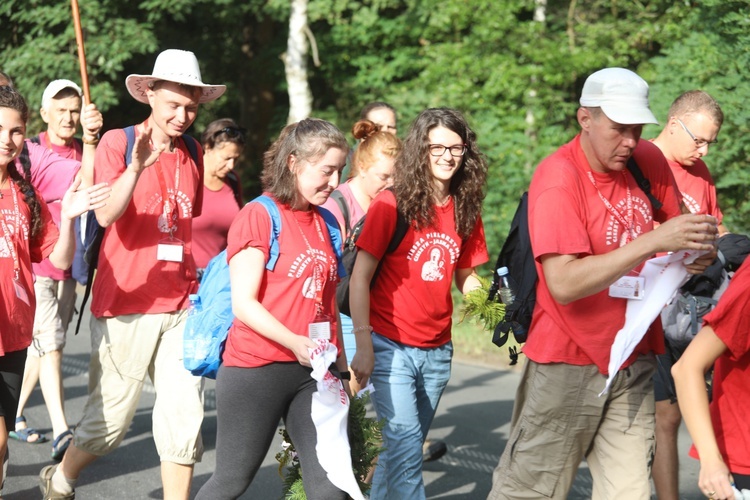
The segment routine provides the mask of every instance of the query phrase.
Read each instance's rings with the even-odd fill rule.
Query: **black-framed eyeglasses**
[[[239,127],[226,127],[216,131],[213,135],[213,138],[217,138],[219,136],[223,134],[232,139],[239,139],[239,141],[244,143],[245,139],[245,135],[246,129]]]
[[[447,149],[450,151],[451,156],[456,157],[460,157],[464,155],[466,151],[467,147],[465,144],[459,145],[450,146],[446,146],[438,144],[429,144],[428,146],[429,152],[431,156],[439,157],[443,156]]]
[[[704,140],[702,139],[698,139],[686,126],[679,118],[677,121],[691,138],[695,143],[697,150],[705,146],[715,144],[719,141],[715,139],[711,141]]]

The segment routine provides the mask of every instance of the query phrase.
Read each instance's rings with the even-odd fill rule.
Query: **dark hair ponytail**
[[[24,196],[24,200],[29,208],[31,214],[30,227],[30,237],[32,238],[38,235],[42,228],[41,205],[30,182],[30,163],[28,157],[28,151],[25,142],[23,143],[20,159],[25,175],[21,175],[18,171],[14,160],[8,164],[7,169],[10,178],[16,185]],[[21,94],[11,87],[7,86],[0,86],[0,107],[13,109],[19,112],[24,123],[26,123],[28,116],[28,107],[24,99]]]

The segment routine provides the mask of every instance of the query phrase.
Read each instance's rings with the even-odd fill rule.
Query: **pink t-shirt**
[[[362,232],[357,242],[357,247],[382,260],[381,268],[371,292],[370,301],[370,321],[374,331],[397,342],[410,346],[430,348],[443,345],[451,340],[453,302],[451,294],[451,287],[455,270],[473,268],[489,260],[482,222],[479,218],[471,234],[464,242],[456,231],[454,216],[454,205],[452,199],[444,207],[436,207],[435,226],[418,231],[410,226],[397,250],[386,254],[391,235],[395,232],[397,221],[396,199],[391,191],[385,190],[377,196],[370,207]]]
[[[362,208],[352,192],[349,182],[339,184],[336,190],[341,193],[349,211],[350,227],[356,226],[360,219],[366,215],[366,211]],[[342,234],[345,236],[349,228],[345,227],[345,223],[343,214],[340,209],[338,203],[330,196],[322,206],[334,214],[339,224],[340,228],[343,228]]]
[[[324,271],[321,275],[323,312],[331,321],[331,343],[338,347],[337,322],[335,315],[335,293],[338,280],[338,264],[325,222],[316,210],[304,211],[293,210],[288,206],[277,203],[280,212],[281,226],[278,240],[280,252],[274,270],[264,270],[259,292],[259,301],[272,315],[291,331],[299,335],[308,336],[308,325],[316,319],[315,297],[317,288],[313,285],[313,259]],[[226,366],[243,367],[259,367],[275,362],[297,362],[296,356],[291,351],[269,339],[235,318],[229,333],[222,361]],[[261,204],[250,202],[242,209],[231,226],[228,238],[227,257],[230,261],[237,253],[249,247],[260,249],[267,260],[269,256],[269,245],[271,230],[271,221],[267,211]],[[312,249],[311,253],[305,238]]]
[[[8,229],[8,236],[17,256],[19,267],[19,279],[18,284],[25,292],[29,302],[28,305],[17,296],[14,280],[14,268],[13,249],[9,248],[4,228],[0,224],[0,289],[1,293],[0,306],[0,356],[26,348],[31,344],[34,313],[36,302],[34,292],[31,262],[39,262],[51,253],[60,234],[41,195],[36,192],[41,205],[42,229],[38,236],[30,240],[30,212],[22,194],[16,189],[15,184],[11,184],[12,188],[2,189],[0,200],[0,218]],[[14,198],[11,189],[15,190],[20,220],[20,233],[14,207]]]
[[[748,400],[750,402],[750,259],[747,259],[733,277],[729,286],[714,310],[704,317],[704,322],[712,327],[715,333],[727,347],[727,351],[718,358],[714,366],[713,385],[713,395],[710,407],[711,418],[719,449],[730,471],[745,475],[750,475],[750,421],[747,417]],[[698,459],[697,452],[693,446],[690,455]]]
[[[178,138],[174,151],[162,153],[156,163],[141,173],[130,201],[120,218],[106,229],[101,247],[96,278],[93,285],[91,312],[96,317],[112,317],[120,315],[173,312],[187,307],[189,294],[197,289],[196,273],[192,250],[192,218],[200,214],[203,170],[201,153],[198,166],[193,161],[183,139]],[[126,135],[123,129],[109,130],[102,138],[96,152],[95,183],[107,182],[112,186],[125,170]],[[157,260],[157,245],[170,242],[183,244],[183,262]],[[177,219],[172,241],[163,213],[164,204],[162,182],[169,199],[176,200]]]
[[[536,363],[550,363],[559,362],[577,365],[595,364],[603,375],[607,373],[611,347],[615,337],[625,320],[626,300],[609,297],[607,289],[564,306],[553,299],[548,289],[540,261],[541,256],[551,254],[587,256],[605,254],[624,245],[626,237],[625,223],[634,227],[635,237],[652,230],[654,219],[661,222],[680,214],[677,189],[672,175],[660,150],[648,141],[639,141],[634,157],[644,175],[650,182],[653,195],[663,203],[663,208],[654,215],[648,199],[629,172],[596,173],[592,171],[580,145],[580,135],[541,162],[534,173],[529,192],[529,230],[538,273],[537,300],[524,353]],[[639,354],[664,351],[662,324],[656,321],[624,366],[628,366]],[[605,205],[599,193],[609,201],[618,214],[614,215]],[[628,189],[631,193],[632,223],[628,215]],[[593,175],[597,187],[588,177],[590,171]]]
[[[28,149],[31,167],[31,183],[38,190],[42,197],[48,204],[57,200],[61,200],[78,172],[80,165],[80,161],[64,158],[49,150],[44,146],[34,143],[27,139],[25,143]],[[16,158],[16,165],[19,172],[24,172],[19,159]]]
[[[82,157],[82,152],[80,144],[74,140],[70,146],[59,146],[47,142],[47,135],[45,131],[39,134],[40,145],[45,146],[55,154],[65,159],[74,161],[79,167]],[[35,275],[46,277],[59,281],[69,279],[71,275],[70,269],[65,270],[61,270],[52,265],[47,258],[41,262],[32,266]],[[61,204],[60,199],[48,202],[49,210],[56,225],[59,227],[61,219]],[[78,170],[76,167],[75,172],[67,182],[67,187],[71,184]],[[32,161],[32,174],[35,169],[34,163]],[[50,156],[45,157],[50,159]]]
[[[219,191],[213,191],[203,186],[203,209],[200,216],[193,218],[193,251],[196,267],[205,268],[211,259],[227,247],[227,235],[233,220],[240,210],[231,187],[225,183]]]

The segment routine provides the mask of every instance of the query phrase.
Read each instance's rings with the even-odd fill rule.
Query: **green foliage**
[[[462,321],[468,316],[476,318],[482,325],[485,330],[492,331],[495,327],[503,318],[505,314],[505,305],[497,300],[488,301],[491,280],[483,277],[478,277],[482,287],[473,290],[464,296],[464,300]]]
[[[368,495],[371,485],[366,483],[365,480],[376,458],[382,450],[382,429],[385,421],[366,416],[366,406],[369,399],[369,392],[363,395],[350,398],[350,404],[348,420],[348,430],[353,472],[359,487],[363,494]],[[276,454],[276,459],[279,463],[279,473],[283,479],[283,486],[284,498],[288,500],[305,500],[306,496],[303,488],[302,473],[296,450],[285,428],[281,428],[279,432],[283,436],[282,451]]]

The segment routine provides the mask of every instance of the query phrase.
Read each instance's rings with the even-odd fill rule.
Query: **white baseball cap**
[[[131,74],[126,79],[126,86],[129,92],[137,101],[148,104],[147,91],[155,81],[163,80],[200,88],[202,93],[198,103],[204,103],[212,101],[223,95],[226,89],[226,85],[212,85],[203,83],[197,59],[193,52],[175,49],[167,49],[159,54],[156,60],[152,74],[148,75]]]
[[[650,109],[648,100],[649,88],[645,80],[632,71],[622,68],[613,67],[600,70],[590,75],[584,83],[579,105],[586,107],[599,107],[609,119],[617,123],[626,125],[639,124],[659,124]]]
[[[42,100],[42,108],[47,108],[53,98],[64,89],[70,88],[76,91],[79,97],[82,97],[82,90],[77,84],[70,80],[64,79],[58,79],[49,83],[43,93]]]

